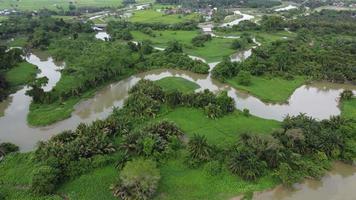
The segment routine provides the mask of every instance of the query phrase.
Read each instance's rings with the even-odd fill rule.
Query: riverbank
[[[210,200],[229,199],[236,196],[255,191],[262,191],[271,188],[281,183],[274,176],[274,171],[267,171],[265,175],[256,181],[246,181],[233,174],[223,165],[217,175],[212,175],[209,168],[210,162],[195,168],[189,167],[185,164],[188,153],[185,149],[182,149],[168,159],[161,162],[159,168],[162,176],[155,199],[206,199]],[[26,200],[39,199],[48,200],[59,199],[64,196],[71,199],[87,199],[85,200],[103,199],[108,200],[115,199],[109,191],[110,186],[118,175],[118,170],[115,166],[115,162],[102,165],[81,175],[63,183],[54,195],[38,198],[32,195],[29,189],[32,177],[32,172],[38,167],[33,158],[33,152],[28,153],[16,153],[8,155],[3,162],[0,163],[0,181],[6,183],[0,190],[4,194],[10,199],[22,199]],[[148,124],[155,121],[168,120],[176,123],[186,135],[187,138],[191,138],[196,134],[205,135],[209,144],[215,145],[219,148],[226,148],[236,143],[239,135],[246,133],[254,133],[267,136],[281,128],[281,123],[273,120],[267,120],[263,119],[237,111],[217,119],[212,119],[208,118],[202,109],[183,107],[171,108],[164,105],[154,120],[146,120],[143,124]],[[178,84],[169,84],[170,81],[177,83],[175,79],[160,79],[166,81],[165,85],[173,86],[169,89],[179,89],[183,87]],[[117,154],[107,155],[113,160],[117,161]],[[189,84],[186,81],[180,82],[184,85]]]

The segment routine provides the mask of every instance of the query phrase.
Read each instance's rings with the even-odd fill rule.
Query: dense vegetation
[[[285,77],[287,79],[291,79],[295,76],[308,76],[314,79],[319,79],[337,82],[355,82],[356,75],[355,70],[356,62],[355,57],[356,49],[355,51],[356,41],[351,37],[339,37],[335,36],[336,32],[346,35],[352,36],[355,31],[352,31],[354,26],[352,12],[325,11],[325,12],[318,13],[287,22],[277,17],[267,17],[263,18],[259,26],[249,22],[243,23],[231,29],[238,30],[255,30],[278,31],[289,26],[293,30],[298,31],[298,35],[295,39],[282,40],[274,42],[268,45],[261,46],[253,50],[252,56],[242,63],[228,63],[230,62],[221,63],[213,70],[213,75],[220,80],[227,79],[237,76],[239,71],[243,70],[247,71],[256,76],[269,75]],[[334,18],[343,21],[343,23],[335,23]],[[303,28],[309,27],[308,30]]]
[[[240,111],[235,108],[235,103],[226,91],[215,93],[208,90],[195,91],[199,85],[182,78],[170,77],[154,82],[142,79],[131,88],[121,108],[115,108],[108,118],[87,124],[81,123],[73,130],[64,131],[46,141],[41,141],[33,152],[18,154],[19,147],[10,143],[0,143],[0,199],[51,200],[58,199],[227,199],[240,194],[266,189],[281,183],[289,186],[306,178],[321,178],[336,159],[350,164],[356,160],[356,102],[352,90],[345,90],[340,96],[342,115],[319,121],[303,114],[296,116],[288,116],[281,122],[259,118],[251,115],[247,109]],[[45,125],[69,116],[75,104],[108,82],[117,81],[136,73],[159,68],[169,68],[180,69],[202,74],[209,74],[209,66],[201,61],[191,59],[186,53],[202,51],[219,59],[227,53],[250,48],[254,43],[257,33],[266,35],[268,41],[253,49],[250,57],[240,62],[233,62],[227,56],[210,72],[213,78],[257,95],[260,99],[276,102],[286,100],[294,90],[308,79],[347,83],[356,83],[356,50],[354,12],[323,11],[294,19],[273,15],[263,16],[259,22],[244,21],[232,27],[214,29],[224,35],[239,35],[238,39],[220,38],[198,33],[197,21],[186,21],[180,18],[170,21],[175,15],[164,23],[143,21],[145,14],[154,10],[146,10],[137,16],[140,20],[109,22],[107,29],[111,37],[107,41],[95,40],[91,22],[67,21],[44,16],[46,11],[39,11],[38,16],[22,15],[5,19],[0,28],[0,39],[8,39],[17,34],[22,37],[28,47],[46,49],[56,60],[65,61],[66,67],[61,70],[61,79],[51,91],[45,91],[41,88],[48,83],[48,78],[21,77],[24,68],[21,49],[0,48],[0,95],[4,95],[13,83],[27,83],[30,87],[26,94],[33,98],[29,115],[30,124]],[[156,0],[164,4],[179,4],[192,9],[220,6],[211,19],[219,23],[232,12],[219,8],[237,6],[242,7],[265,8],[279,5],[280,1],[258,0],[238,1],[234,0],[202,1],[174,0]],[[293,37],[282,39],[275,34],[292,30]],[[78,15],[79,10],[71,2],[67,15]],[[159,51],[154,48],[156,44],[165,48]],[[125,0],[125,5],[136,1]]]
[[[278,1],[272,0],[248,0],[244,1],[234,0],[205,0],[201,1],[197,0],[156,0],[157,3],[168,4],[182,4],[183,6],[191,8],[192,7],[205,7],[209,5],[211,5],[217,7],[228,7],[239,6],[255,8],[265,7],[266,8],[276,6],[282,4]]]
[[[6,77],[6,73],[10,71],[20,64],[19,63],[23,61],[22,54],[23,56],[23,52],[21,49],[15,48],[10,49],[9,50],[7,46],[0,46],[0,101],[2,100],[10,93],[11,85],[13,81],[9,81]]]
[[[234,109],[233,101],[223,93],[217,96],[207,91],[199,93],[187,93],[183,94],[179,91],[164,91],[161,87],[150,81],[142,80],[130,90],[130,96],[125,102],[123,109],[116,109],[108,119],[101,121],[96,121],[89,125],[81,124],[73,131],[66,131],[41,144],[35,152],[33,162],[37,163],[31,174],[31,190],[33,194],[40,195],[55,193],[60,185],[85,173],[110,165],[115,165],[117,170],[121,172],[117,180],[112,182],[111,188],[114,196],[124,199],[146,199],[155,196],[160,185],[159,181],[164,174],[159,171],[174,158],[184,157],[177,161],[193,170],[204,168],[211,178],[222,175],[227,170],[247,181],[256,181],[265,176],[272,176],[274,180],[287,184],[291,184],[305,177],[321,177],[330,166],[330,162],[335,159],[349,161],[355,159],[355,125],[353,121],[339,117],[334,117],[329,120],[317,121],[304,115],[293,117],[288,117],[282,122],[281,129],[270,135],[263,135],[247,133],[241,134],[237,142],[217,146],[207,140],[207,136],[199,135],[190,135],[187,143],[183,131],[173,122],[147,119],[152,118],[159,118],[159,114],[167,107],[196,107],[200,109],[204,109],[207,116],[213,118],[222,116],[211,115],[218,109],[224,115],[231,113]]]

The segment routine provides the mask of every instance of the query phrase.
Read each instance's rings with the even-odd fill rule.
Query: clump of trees
[[[146,34],[151,34],[150,32],[146,32],[148,29],[155,30],[197,30],[198,28],[198,24],[196,21],[192,20],[193,21],[182,22],[173,24],[153,23],[142,23],[138,22],[118,21],[111,21],[108,23],[107,30],[110,35],[111,35],[117,31],[123,30],[132,31],[145,31]]]
[[[232,62],[230,58],[229,57],[225,57],[222,62],[221,62],[215,66],[211,73],[213,78],[215,78],[223,82],[227,81],[225,80],[236,76],[240,71],[242,66],[241,67],[241,63],[236,62]]]
[[[113,192],[114,196],[120,198],[118,199],[127,200],[135,199],[140,200],[151,199],[155,193],[157,189],[160,178],[160,172],[156,165],[154,161],[142,158],[138,158],[131,161],[127,162],[120,174],[118,182],[114,185],[112,187]]]
[[[17,152],[19,151],[19,147],[14,144],[6,142],[2,143],[0,143],[0,162],[1,160],[4,156],[5,156],[10,153]]]
[[[191,40],[193,41],[191,41],[194,46],[199,47],[204,47],[204,43],[209,41],[213,39],[212,38],[210,34],[203,34],[201,35],[196,36]]]
[[[354,95],[352,91],[350,90],[344,90],[340,95],[340,99],[341,101],[348,100],[352,99],[353,95]]]
[[[1,45],[0,48],[0,101],[4,99],[9,93],[10,86],[9,85],[5,77],[5,72],[16,66],[18,63],[23,61],[22,57],[23,53],[22,49],[16,48],[12,48],[10,49],[6,46]]]
[[[355,124],[352,120],[344,119],[340,117],[332,117],[328,120],[319,121],[301,114],[294,117],[287,116],[282,123],[282,129],[277,131],[271,135],[257,135],[249,133],[240,135],[238,142],[229,148],[225,149],[219,148],[208,143],[206,137],[197,135],[193,136],[188,144],[188,157],[187,162],[189,166],[196,167],[204,163],[210,163],[215,162],[214,166],[225,165],[233,173],[246,180],[255,181],[268,173],[272,173],[278,180],[285,184],[289,185],[299,181],[306,177],[312,177],[319,178],[330,168],[332,160],[342,160],[348,162],[352,162],[356,156],[355,147],[356,136],[353,132]]]

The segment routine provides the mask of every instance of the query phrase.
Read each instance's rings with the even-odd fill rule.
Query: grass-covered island
[[[332,99],[339,102],[341,114],[320,121],[304,114],[286,117],[280,121],[265,119],[250,113],[249,109],[236,109],[244,95],[233,97],[233,88],[245,91],[265,102],[282,104],[281,107],[288,106],[287,101],[296,88],[311,81],[325,81],[348,84],[351,89],[356,82],[356,34],[355,12],[323,10],[315,12],[314,8],[331,2],[297,1],[298,8],[276,13],[275,8],[282,3],[278,1],[252,0],[247,1],[233,0],[180,1],[170,0],[143,1],[83,0],[74,1],[44,0],[25,1],[3,0],[0,4],[0,101],[0,109],[4,110],[12,102],[11,106],[0,119],[0,157],[0,200],[112,200],[143,200],[252,199],[254,194],[281,185],[289,187],[306,179],[321,179],[337,160],[351,165],[356,159],[356,101],[352,90],[341,91],[340,97]],[[37,67],[23,61],[32,48],[47,52],[55,61],[64,61],[65,67],[56,73],[62,75],[50,91],[44,90],[51,77],[36,77]],[[105,106],[105,115],[96,120],[70,118],[78,102],[90,98]],[[110,87],[111,100],[103,102],[99,91]],[[105,40],[97,39],[96,34],[101,28],[111,36]],[[243,17],[252,18],[226,27],[220,25],[227,21],[242,19]],[[39,142],[35,147],[24,153],[25,145],[21,141]],[[245,59],[235,62],[230,56],[235,53],[244,53]],[[25,94],[7,96],[27,84]],[[117,107],[110,109],[112,99],[122,99]],[[208,62],[192,59],[189,55],[199,56]],[[80,109],[91,111],[84,101]],[[72,130],[62,130],[68,121]],[[154,81],[140,79],[152,75]],[[21,104],[21,99],[32,100]],[[111,91],[120,88],[119,94]],[[350,1],[342,1],[349,7]],[[201,88],[212,88],[213,92]],[[322,92],[329,92],[327,86]]]

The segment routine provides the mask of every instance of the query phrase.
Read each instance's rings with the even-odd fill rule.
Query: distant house
[[[151,7],[150,4],[145,4],[141,5],[137,5],[136,7],[136,10],[142,10],[149,9]]]

